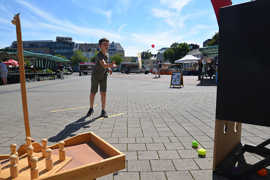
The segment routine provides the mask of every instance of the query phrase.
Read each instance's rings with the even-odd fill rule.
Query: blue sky
[[[85,42],[92,43],[96,43],[101,37],[107,37],[110,41],[119,42],[123,47],[127,56],[136,56],[138,52],[151,49],[151,44],[155,44],[155,50],[164,47],[168,47],[175,42],[180,42],[195,43],[201,46],[203,41],[213,36],[218,30],[215,14],[210,0],[0,0],[0,48],[8,46],[16,39],[15,27],[10,22],[15,14],[19,12],[22,26],[22,36],[23,40],[55,40],[56,36],[65,36],[72,37],[74,42],[81,43]],[[233,4],[246,2],[249,0],[232,0]]]

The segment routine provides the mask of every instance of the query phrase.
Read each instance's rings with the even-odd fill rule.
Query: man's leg
[[[105,110],[106,106],[106,98],[107,82],[107,77],[106,77],[101,81],[100,86],[100,91],[101,99],[102,107],[101,116],[107,118],[108,116]]]
[[[95,96],[96,93],[92,93],[91,91],[90,96],[90,108],[93,108]]]
[[[105,110],[106,104],[106,92],[100,92],[101,96],[102,110]]]
[[[89,97],[90,101],[90,108],[86,116],[91,116],[94,112],[93,108],[94,104],[95,95],[97,91],[98,87],[98,82],[96,78],[92,76],[91,79],[91,92]]]
[[[4,76],[2,76],[2,81],[3,85],[7,84],[7,78]]]

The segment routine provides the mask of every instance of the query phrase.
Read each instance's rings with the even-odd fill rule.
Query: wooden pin
[[[33,155],[33,148],[34,147],[30,146],[27,148],[27,153],[28,157],[27,155],[28,161],[28,166],[31,167],[31,163]]]
[[[52,169],[53,167],[53,162],[51,157],[52,153],[52,151],[49,147],[46,151],[46,168],[48,171]]]
[[[41,152],[42,150],[42,157],[44,157],[45,159],[46,155],[47,143],[47,139],[42,139],[41,144],[42,142],[42,147]]]
[[[61,141],[59,144],[59,159],[60,161],[64,161],[66,157],[66,153],[64,147],[65,144],[64,141]]]
[[[18,152],[16,150],[16,146],[18,145],[14,144],[11,144],[10,147],[10,155],[14,155],[13,154],[17,156],[16,162],[18,165],[19,161]]]
[[[36,157],[32,157],[32,160],[31,165],[32,163],[31,170],[31,180],[36,179],[38,179],[39,175],[38,166],[37,168],[38,158]]]
[[[18,177],[19,171],[18,172],[18,167],[16,163],[17,156],[15,155],[11,155],[10,158],[10,174],[11,178],[15,178]]]
[[[32,138],[31,137],[27,137],[26,140],[26,145],[28,146],[32,145]]]

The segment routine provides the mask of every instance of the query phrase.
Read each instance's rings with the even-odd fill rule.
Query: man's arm
[[[104,69],[109,68],[111,68],[116,67],[116,66],[114,62],[110,64],[109,63],[105,63],[107,62],[103,59],[99,61],[101,62],[100,63]]]

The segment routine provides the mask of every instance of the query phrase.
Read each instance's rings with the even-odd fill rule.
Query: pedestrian
[[[112,72],[111,68],[117,66],[113,63],[114,64],[108,64],[108,56],[109,40],[105,38],[103,38],[99,40],[99,51],[95,59],[95,65],[92,72],[91,83],[90,102],[90,108],[87,114],[87,116],[91,116],[94,112],[93,108],[95,96],[98,90],[98,87],[100,87],[101,102],[102,106],[101,117],[108,117],[108,116],[105,110],[106,102],[107,79],[108,73],[112,74]]]
[[[2,61],[0,64],[0,67],[1,77],[3,85],[7,84],[7,80],[8,70],[6,64],[5,65]]]

